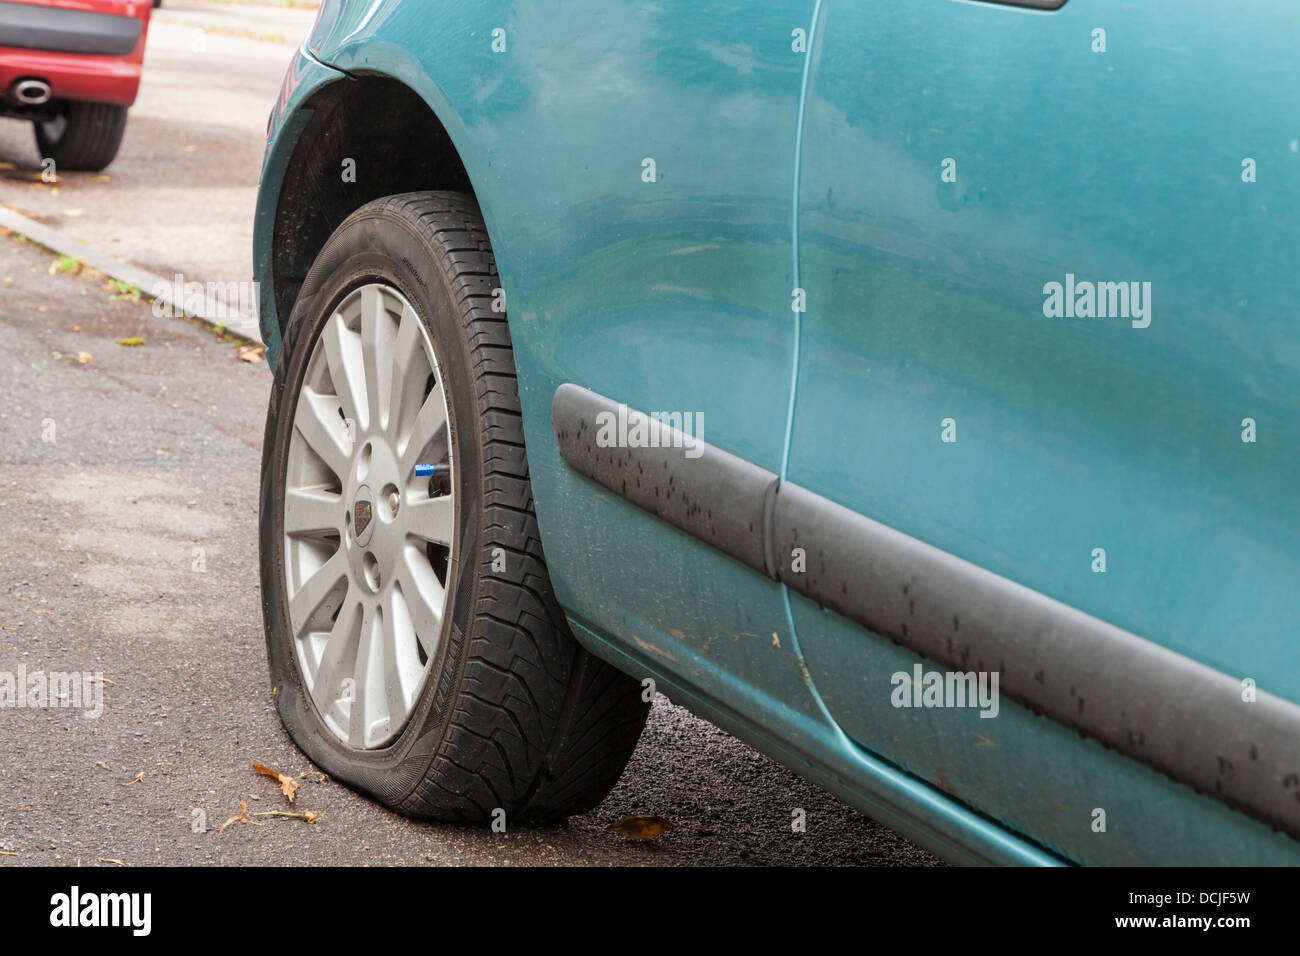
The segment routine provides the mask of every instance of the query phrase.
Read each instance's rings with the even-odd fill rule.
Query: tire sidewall
[[[342,224],[322,250],[308,274],[291,315],[275,377],[264,442],[259,530],[264,620],[273,693],[283,723],[304,753],[327,772],[391,805],[397,805],[420,783],[445,736],[467,657],[476,600],[482,504],[482,464],[478,438],[480,420],[462,316],[437,253],[421,234],[418,226],[388,208],[360,210]],[[451,599],[431,671],[405,729],[391,745],[377,750],[358,750],[345,745],[325,726],[303,682],[289,624],[283,542],[283,503],[288,449],[295,409],[309,359],[327,319],[351,291],[372,281],[390,284],[409,301],[430,334],[449,408],[448,431],[455,464],[456,524],[448,578]]]

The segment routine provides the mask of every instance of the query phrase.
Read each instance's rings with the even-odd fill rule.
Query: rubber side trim
[[[560,453],[570,467],[647,511],[874,632],[953,670],[998,671],[1002,695],[1286,834],[1300,839],[1300,706],[1260,690],[1247,702],[1240,681],[865,517],[704,442],[694,444],[695,458],[686,458],[680,435],[639,413],[576,385],[564,384],[556,392],[551,413]],[[618,445],[620,413],[629,437],[640,419],[658,447]],[[795,548],[806,550],[806,571],[793,571]]]
[[[771,520],[765,504],[776,489],[777,475],[701,441],[696,447],[703,453],[690,458],[682,434],[653,418],[574,384],[562,384],[553,397],[552,418],[560,454],[571,467],[639,507],[715,547],[744,564],[775,579],[774,571],[768,570],[764,546],[764,519]],[[637,447],[619,447],[619,436],[636,436],[639,432],[648,444]]]
[[[29,3],[0,2],[0,46],[58,52],[122,56],[131,53],[138,43],[144,23],[140,18],[62,8],[33,5]]]
[[[980,0],[983,2],[995,5],[1014,6],[1046,11],[1056,11],[1064,6],[1067,0]]]

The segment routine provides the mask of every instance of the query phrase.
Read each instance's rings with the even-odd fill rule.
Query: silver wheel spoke
[[[328,533],[341,534],[344,510],[342,495],[315,488],[299,488],[286,490],[285,517],[285,533],[291,535],[319,535]]]
[[[359,749],[367,748],[367,739],[374,724],[385,712],[385,701],[383,685],[383,654],[382,619],[376,607],[364,605],[355,662],[353,696],[349,717],[348,737],[350,745]]]
[[[289,613],[292,630],[295,636],[300,636],[317,615],[327,599],[346,578],[348,571],[347,558],[340,547],[324,564],[305,580],[290,600]]]
[[[356,656],[363,605],[350,587],[338,616],[328,636],[313,682],[313,696],[319,709],[323,712],[328,712],[343,693],[341,682],[343,677],[352,673]]]
[[[452,497],[448,495],[431,498],[418,499],[405,505],[407,512],[407,529],[410,534],[422,540],[444,545],[451,545],[454,529],[454,507]]]
[[[408,548],[398,573],[398,585],[406,605],[409,617],[417,639],[428,657],[432,658],[442,630],[444,591],[419,549]]]
[[[419,346],[421,335],[419,318],[409,306],[404,306],[400,318],[397,336],[394,346],[389,405],[390,411],[389,432],[394,438],[407,429],[424,399],[424,384],[430,370]]]
[[[388,714],[407,714],[414,708],[420,683],[413,678],[422,674],[416,635],[402,592],[391,588],[384,601],[385,671],[384,678]]]
[[[360,336],[348,330],[342,317],[336,314],[328,320],[321,334],[321,341],[325,348],[330,374],[344,415],[355,423],[356,428],[363,430],[369,428],[369,406],[366,400],[366,380]]]
[[[440,381],[425,400],[419,411],[408,439],[402,452],[401,471],[404,475],[412,473],[415,465],[419,462],[428,446],[446,425],[446,413],[442,387]]]
[[[364,360],[364,370],[368,396],[368,420],[376,429],[384,430],[388,428],[390,409],[390,389],[385,387],[393,366],[393,335],[392,322],[378,288],[373,286],[362,289],[361,306],[361,343]]]
[[[297,431],[311,448],[337,476],[343,477],[347,469],[352,449],[345,433],[345,426],[338,413],[339,404],[336,398],[320,394],[304,386],[298,400],[294,422]]]

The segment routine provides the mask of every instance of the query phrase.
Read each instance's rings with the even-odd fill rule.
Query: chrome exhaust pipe
[[[13,100],[22,105],[37,106],[47,103],[51,97],[51,88],[48,82],[37,78],[23,78],[14,82],[10,89],[10,95]]]

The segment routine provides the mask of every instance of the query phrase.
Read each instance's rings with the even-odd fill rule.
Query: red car
[[[33,121],[41,157],[54,159],[57,169],[97,171],[107,166],[115,156],[124,134],[127,112],[138,92],[151,5],[150,0],[0,0],[0,115]]]

